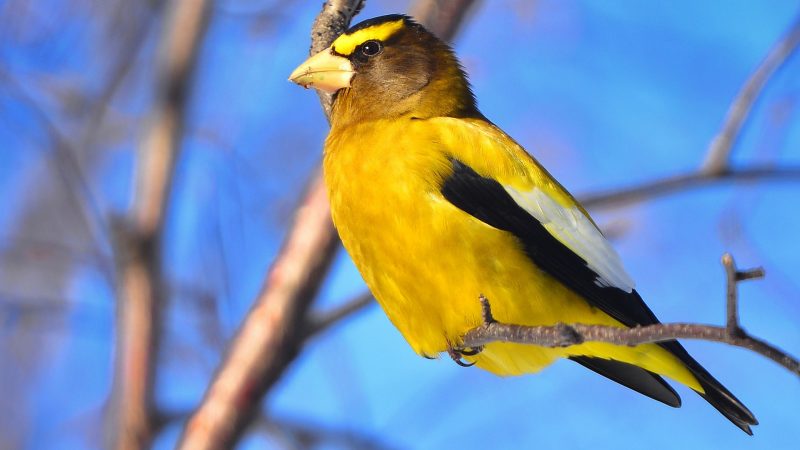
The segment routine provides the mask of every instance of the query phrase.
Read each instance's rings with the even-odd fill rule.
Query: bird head
[[[451,47],[405,15],[388,15],[367,20],[352,27],[334,41],[330,47],[310,57],[290,75],[290,80],[307,88],[311,87],[334,94],[334,100],[331,119],[334,126],[339,124],[404,116],[423,118],[439,116],[470,117],[479,115],[468,81]]]

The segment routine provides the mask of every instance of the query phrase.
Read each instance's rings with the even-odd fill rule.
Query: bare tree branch
[[[213,449],[233,446],[253,417],[259,402],[297,354],[302,340],[302,324],[309,306],[328,270],[339,241],[330,218],[330,209],[321,173],[317,171],[310,181],[307,193],[297,213],[294,224],[264,283],[262,291],[231,344],[226,357],[217,372],[200,405],[186,425],[179,447],[185,449]],[[347,28],[354,15],[358,13],[363,5],[363,0],[330,0],[325,3],[312,28],[312,54],[330,45],[333,40]],[[331,99],[328,95],[320,97],[325,114],[329,116]]]
[[[749,181],[800,181],[800,166],[787,166],[783,167],[770,165],[753,166],[741,168],[729,168],[719,172],[705,172],[701,170],[648,181],[630,187],[579,196],[580,201],[586,208],[605,208],[621,206],[634,203],[651,200],[657,197],[675,193],[707,185],[724,182]]]
[[[26,91],[24,87],[7,71],[0,69],[0,81],[13,90],[18,99],[28,105],[44,128],[52,143],[52,156],[56,170],[66,189],[74,203],[94,243],[93,250],[99,262],[104,260],[102,249],[108,249],[109,227],[98,205],[97,197],[91,188],[87,177],[78,158],[77,150],[61,132],[48,115]],[[52,210],[49,206],[44,208],[41,201],[31,201],[31,219],[42,220],[42,214]],[[29,214],[22,213],[19,230],[29,231],[31,227],[26,225]],[[111,281],[110,273],[105,270],[105,266],[101,264],[99,268]],[[34,191],[38,196],[47,194]]]
[[[255,424],[258,428],[263,428],[266,432],[284,442],[287,448],[309,449],[318,448],[341,448],[357,450],[387,450],[391,447],[372,437],[361,435],[349,430],[334,429],[320,424],[294,421],[282,418],[262,417]]]
[[[346,301],[339,306],[325,313],[317,313],[310,318],[306,326],[305,337],[309,339],[325,331],[343,319],[356,313],[375,303],[374,296],[369,292],[365,292],[358,296]]]
[[[739,93],[730,106],[721,129],[712,141],[707,152],[707,156],[701,168],[701,173],[718,175],[728,170],[730,155],[744,123],[747,119],[752,108],[770,78],[796,50],[800,44],[800,18],[796,18],[788,31],[772,48],[758,67],[751,75]]]
[[[318,185],[312,185],[296,217],[294,225],[264,284],[262,291],[231,344],[225,359],[216,374],[201,404],[189,420],[179,446],[184,449],[212,449],[232,447],[252,419],[260,400],[298,353],[301,329],[297,324],[301,322],[323,279],[338,244],[332,225],[325,191]]]
[[[160,311],[164,296],[160,266],[161,235],[172,178],[174,164],[180,147],[187,93],[197,53],[206,23],[209,5],[205,0],[175,0],[168,5],[157,63],[157,88],[156,99],[140,144],[135,196],[130,218],[115,219],[114,244],[118,286],[117,335],[117,350],[112,405],[113,411],[112,446],[118,449],[140,449],[149,447],[152,436],[152,404],[154,361],[157,354]]]
[[[431,31],[445,41],[453,41],[461,28],[461,24],[466,21],[466,18],[479,1],[477,0],[422,0],[416,2],[410,11],[412,16],[420,23],[424,24],[427,29]]]
[[[264,414],[258,414],[252,421],[250,431],[269,435],[276,443],[278,448],[294,448],[298,449],[325,448],[333,447],[338,448],[384,450],[392,448],[375,437],[355,432],[346,428],[341,429],[328,426],[323,424],[283,417],[268,416]],[[178,412],[163,412],[157,416],[155,426],[160,429],[183,420],[188,416],[189,412],[182,411]]]
[[[725,327],[688,323],[660,324],[630,328],[596,325],[559,323],[551,326],[528,326],[498,323],[492,317],[489,300],[482,296],[480,300],[483,313],[483,324],[467,332],[463,339],[462,348],[476,349],[493,342],[506,342],[535,345],[552,348],[573,346],[587,342],[600,342],[631,346],[649,343],[656,343],[679,339],[695,339],[725,343],[753,351],[774,361],[800,377],[800,362],[776,347],[752,336],[739,327],[737,318],[738,298],[736,291],[736,284],[741,281],[763,277],[764,273],[760,268],[741,272],[737,270],[732,256],[726,253],[722,260],[726,271],[727,289],[727,323]]]
[[[156,103],[149,117],[144,136],[139,149],[136,188],[133,211],[135,215],[134,219],[142,231],[153,234],[163,223],[180,138],[182,131],[189,77],[205,25],[208,8],[207,1],[174,0],[167,11],[165,36],[158,50],[159,75],[156,81],[157,85]]]

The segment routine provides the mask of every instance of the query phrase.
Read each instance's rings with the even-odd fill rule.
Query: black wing
[[[460,209],[491,226],[511,233],[519,239],[528,257],[540,268],[595,306],[627,326],[646,325],[659,322],[635,290],[627,292],[615,287],[601,285],[596,282],[598,275],[588,266],[587,262],[550,234],[540,222],[516,203],[498,181],[480,175],[459,160],[451,158],[453,173],[442,183],[441,192],[446,199]]]

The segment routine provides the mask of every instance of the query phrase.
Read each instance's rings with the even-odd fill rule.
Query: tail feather
[[[614,360],[584,356],[570,356],[569,359],[580,364],[585,367],[622,385],[669,406],[677,408],[681,406],[681,400],[679,396],[669,384],[657,374],[648,371],[637,366]]]
[[[689,354],[677,340],[660,344],[680,359],[693,374],[705,392],[698,392],[699,395],[707,401],[730,421],[746,433],[752,435],[751,425],[757,425],[758,421],[750,410],[718,381],[693,358]]]

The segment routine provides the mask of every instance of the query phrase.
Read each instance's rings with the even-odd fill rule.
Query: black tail
[[[694,375],[705,392],[698,394],[702,397],[739,428],[749,435],[753,435],[750,425],[755,425],[759,423],[750,410],[696,361],[688,353],[676,340],[660,344],[679,358]]]
[[[595,372],[642,394],[673,407],[680,407],[680,399],[676,392],[658,375],[636,366],[612,360],[582,356],[571,356],[570,359]],[[698,394],[702,397],[733,423],[749,435],[753,435],[750,425],[758,425],[757,420],[749,410],[731,393],[695,360],[688,353],[676,340],[660,344],[683,362],[696,378],[705,392]]]

